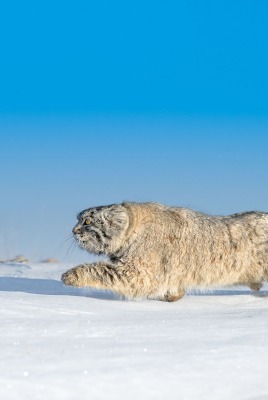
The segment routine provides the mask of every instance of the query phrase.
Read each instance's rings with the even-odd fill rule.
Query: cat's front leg
[[[80,265],[71,269],[63,274],[61,278],[65,285],[69,285],[77,287],[93,287],[99,289],[111,290],[116,292],[122,295],[129,297],[135,296],[134,290],[135,284],[133,286],[133,277],[136,280],[131,273],[132,279],[129,281],[129,274],[127,269],[115,268],[117,267],[106,262],[96,262],[96,263]]]

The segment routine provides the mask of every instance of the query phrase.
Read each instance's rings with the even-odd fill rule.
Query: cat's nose
[[[78,227],[74,227],[73,230],[73,234],[80,234],[81,233],[81,229]]]

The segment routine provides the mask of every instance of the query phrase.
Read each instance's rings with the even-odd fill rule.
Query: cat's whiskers
[[[70,244],[67,251],[66,256],[67,257],[73,253],[76,243],[74,239]]]
[[[62,242],[65,243],[69,241],[69,240],[74,239],[73,236],[73,234],[71,234]]]

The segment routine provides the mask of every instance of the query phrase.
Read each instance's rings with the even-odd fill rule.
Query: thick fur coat
[[[85,210],[78,215],[78,222],[72,231],[80,246],[92,253],[107,255],[108,259],[96,263],[80,265],[63,274],[62,279],[66,285],[83,286],[112,290],[127,298],[153,298],[166,301],[175,301],[182,297],[189,288],[205,288],[211,286],[241,284],[248,285],[253,290],[259,290],[263,281],[268,280],[268,213],[260,212],[248,212],[226,216],[211,216],[180,207],[169,207],[155,203],[124,203],[122,204],[92,208]]]

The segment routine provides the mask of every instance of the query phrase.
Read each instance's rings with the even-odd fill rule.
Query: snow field
[[[66,287],[60,281],[61,274],[72,266],[64,264],[0,264],[0,379],[2,399],[29,399],[72,400],[125,399],[154,400],[166,398],[173,400],[211,399],[220,400],[268,400],[268,284],[263,288],[260,296],[253,296],[247,288],[212,290],[206,294],[187,295],[177,303],[166,303],[155,301],[122,301],[111,293]]]

